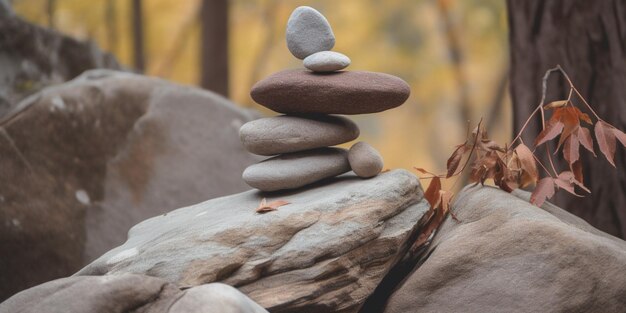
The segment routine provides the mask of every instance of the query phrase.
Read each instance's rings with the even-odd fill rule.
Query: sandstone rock
[[[292,54],[299,59],[303,59],[312,54],[320,51],[331,50],[334,46],[335,42],[335,38],[330,25],[324,16],[316,10],[307,6],[300,6],[293,11],[288,21],[286,32],[287,47]]]
[[[332,72],[344,69],[350,65],[351,61],[348,57],[340,53],[331,51],[322,51],[313,54],[305,58],[302,64],[308,69],[315,72]]]
[[[244,151],[236,132],[242,124],[252,119],[249,113],[236,108],[231,102],[213,93],[134,74],[102,70],[88,72],[71,82],[45,89],[22,102],[15,113],[4,118],[0,122],[0,243],[0,301],[22,289],[56,278],[70,275],[103,253],[124,242],[129,227],[140,221],[178,207],[193,204],[207,199],[249,189],[239,176],[245,167],[260,159]]]
[[[47,312],[52,313],[116,313],[177,313],[200,312],[241,313],[261,313],[267,311],[241,293],[236,289],[227,285],[217,283],[198,286],[182,291],[175,285],[158,278],[133,274],[124,274],[105,276],[82,276],[58,279],[23,291],[0,304],[0,313],[12,313],[16,312],[29,313]]]
[[[547,202],[541,209],[495,188],[486,187],[465,188],[454,203],[453,211],[461,222],[456,222],[449,217],[440,228],[427,253],[428,257],[399,287],[389,300],[385,312],[391,313],[412,312],[622,312],[626,306],[626,242],[597,230],[579,218]],[[528,198],[528,193],[516,191],[521,197]]]
[[[348,158],[351,168],[359,177],[366,178],[373,177],[380,173],[384,165],[382,157],[379,152],[370,145],[364,142],[358,142],[349,149]]]
[[[401,79],[391,75],[371,72],[343,71],[328,73],[316,73],[300,69],[298,70],[286,70],[271,75],[255,84],[252,89],[251,96],[258,103],[272,110],[282,113],[313,113],[336,114],[362,114],[379,112],[396,107],[405,102],[411,92],[408,84]]]
[[[318,149],[280,155],[250,166],[244,170],[242,177],[245,182],[252,187],[264,191],[274,191],[299,188],[324,179],[336,176],[349,171],[350,169],[346,150],[339,148],[322,148]]]
[[[240,139],[248,151],[261,155],[271,155],[294,152],[341,144],[356,139],[359,135],[359,128],[355,123],[344,117],[336,116],[319,115],[302,117],[290,116],[281,116],[258,119],[244,124],[240,130]]]
[[[93,275],[131,273],[140,273],[162,278],[183,286],[193,286],[218,281],[234,286],[271,312],[356,312],[385,275],[405,253],[428,207],[424,200],[418,179],[407,171],[395,170],[365,181],[349,174],[297,192],[270,195],[252,191],[211,200],[144,221],[131,229],[127,242],[107,253],[80,271],[77,275]],[[258,214],[254,211],[264,196],[268,201],[283,200],[291,203],[267,214]]]

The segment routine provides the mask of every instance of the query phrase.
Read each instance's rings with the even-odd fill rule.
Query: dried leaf
[[[579,116],[577,112],[581,112],[574,107],[566,107],[564,108],[560,108],[555,111],[555,115],[560,116],[560,122],[564,124],[564,127],[559,139],[556,150],[558,150],[561,146],[573,133],[577,133],[578,129],[580,126],[580,121]]]
[[[582,183],[576,180],[574,173],[569,171],[565,171],[560,173],[557,178],[554,182],[559,188],[563,189],[576,196],[581,197],[581,195],[577,194],[574,189],[575,185],[586,191],[586,192],[590,193],[590,190],[585,187]]]
[[[588,129],[584,127],[580,127],[577,135],[580,142],[588,151],[592,152],[594,156],[596,156],[593,145],[593,142],[589,129]]]
[[[579,160],[579,146],[578,130],[574,131],[566,141],[563,147],[563,154],[564,158],[570,165]]]
[[[541,207],[546,200],[552,198],[555,192],[555,185],[553,177],[546,177],[539,180],[536,187],[531,195],[530,200],[531,203],[539,207]]]
[[[620,130],[616,128],[613,127],[612,129],[615,136],[620,142],[625,148],[626,146],[626,134]]]
[[[611,165],[615,166],[614,160],[614,156],[616,148],[616,138],[614,130],[613,132],[614,127],[607,123],[603,121],[598,121],[595,125],[594,131],[597,142],[600,150],[605,156]]]
[[[582,164],[580,160],[577,161],[570,165],[570,168],[576,180],[584,184],[584,178],[582,168]]]
[[[531,150],[524,144],[519,144],[514,150],[517,157],[520,162],[520,167],[523,172],[521,176],[520,186],[525,187],[532,183],[536,183],[539,178],[536,161]]]
[[[411,247],[411,252],[414,253],[420,248],[424,246],[428,243],[428,240],[431,236],[439,227],[444,220],[446,215],[449,211],[449,207],[451,199],[453,195],[451,192],[447,191],[440,190],[438,193],[438,198],[436,202],[440,205],[435,207],[431,207],[434,211],[418,237],[414,243]]]
[[[555,138],[561,133],[564,127],[564,124],[557,120],[551,120],[546,124],[546,127],[537,137],[535,141],[535,146],[538,146],[546,142]]]
[[[559,101],[554,101],[544,106],[544,109],[552,109],[561,107],[565,106],[568,102],[568,100],[557,100]]]
[[[436,177],[433,177],[427,189],[424,194],[424,198],[428,201],[431,206],[431,210],[437,207],[439,203],[440,199],[440,192],[442,187],[441,185],[441,181],[439,177],[435,176]]]
[[[256,210],[257,213],[266,213],[268,212],[277,210],[278,207],[290,204],[289,202],[282,200],[278,200],[267,203],[265,198],[263,198],[260,203]]]
[[[464,154],[468,151],[468,148],[466,144],[461,144],[463,145],[458,145],[457,147],[447,162],[447,173],[446,178],[449,178],[453,176],[458,168],[462,159]]]

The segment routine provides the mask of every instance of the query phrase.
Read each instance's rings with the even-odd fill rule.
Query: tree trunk
[[[228,96],[228,0],[203,0],[201,11],[201,61],[201,86],[225,96]]]
[[[547,70],[561,64],[582,94],[601,117],[619,129],[626,130],[626,2],[619,0],[590,1],[586,0],[508,0],[511,58],[511,80],[510,88],[513,102],[514,130],[517,134],[526,119],[540,101],[542,77]],[[599,229],[622,238],[626,236],[626,151],[618,147],[615,160],[618,169],[613,168],[600,153],[596,142],[597,158],[581,152],[585,184],[590,187],[592,193],[584,198],[577,198],[563,192],[558,193],[555,199],[556,204],[581,217]],[[549,81],[546,102],[567,98],[568,86],[556,73]],[[539,117],[530,123],[523,137],[525,143],[532,143],[541,129]],[[560,169],[567,169],[564,161],[557,164]],[[545,153],[540,157],[545,161]]]
[[[145,70],[145,63],[144,38],[143,23],[142,4],[142,0],[132,0],[132,15],[131,19],[133,31],[133,40],[134,62],[134,66],[136,70],[143,73]]]

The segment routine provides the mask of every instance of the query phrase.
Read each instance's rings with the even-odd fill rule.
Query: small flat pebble
[[[310,55],[320,51],[330,50],[334,47],[335,39],[331,26],[325,17],[319,11],[307,6],[302,6],[295,9],[292,13],[287,24],[286,35],[287,47],[292,54],[299,59],[303,59]]]
[[[263,118],[248,122],[241,127],[239,132],[242,143],[249,152],[260,155],[272,155],[295,152],[336,145],[356,139],[359,135],[359,128],[355,123],[344,117],[327,115],[291,116],[282,115],[274,117]]]
[[[331,51],[322,51],[313,54],[305,58],[303,62],[304,66],[308,69],[315,72],[332,72],[342,70],[350,65],[351,61],[346,55],[337,52]]]
[[[358,142],[351,147],[348,153],[348,157],[351,168],[357,176],[364,178],[372,177],[378,175],[381,171],[383,167],[383,161],[382,157],[378,151],[370,145],[364,142]]]
[[[347,155],[347,150],[339,148],[322,148],[318,149],[280,155],[250,166],[244,170],[242,177],[244,181],[251,187],[264,191],[273,191],[298,188],[321,180],[339,175],[349,171],[350,167]]]

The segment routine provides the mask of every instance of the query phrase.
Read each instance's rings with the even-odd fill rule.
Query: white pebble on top
[[[332,72],[341,70],[349,66],[351,62],[350,58],[345,55],[338,52],[328,51],[322,51],[313,54],[305,58],[303,62],[304,66],[308,69],[315,72]]]
[[[299,59],[303,59],[312,54],[317,52],[330,50],[334,47],[335,39],[331,26],[325,17],[319,11],[307,6],[302,6],[295,9],[288,20],[286,34],[287,47],[292,54]]]

